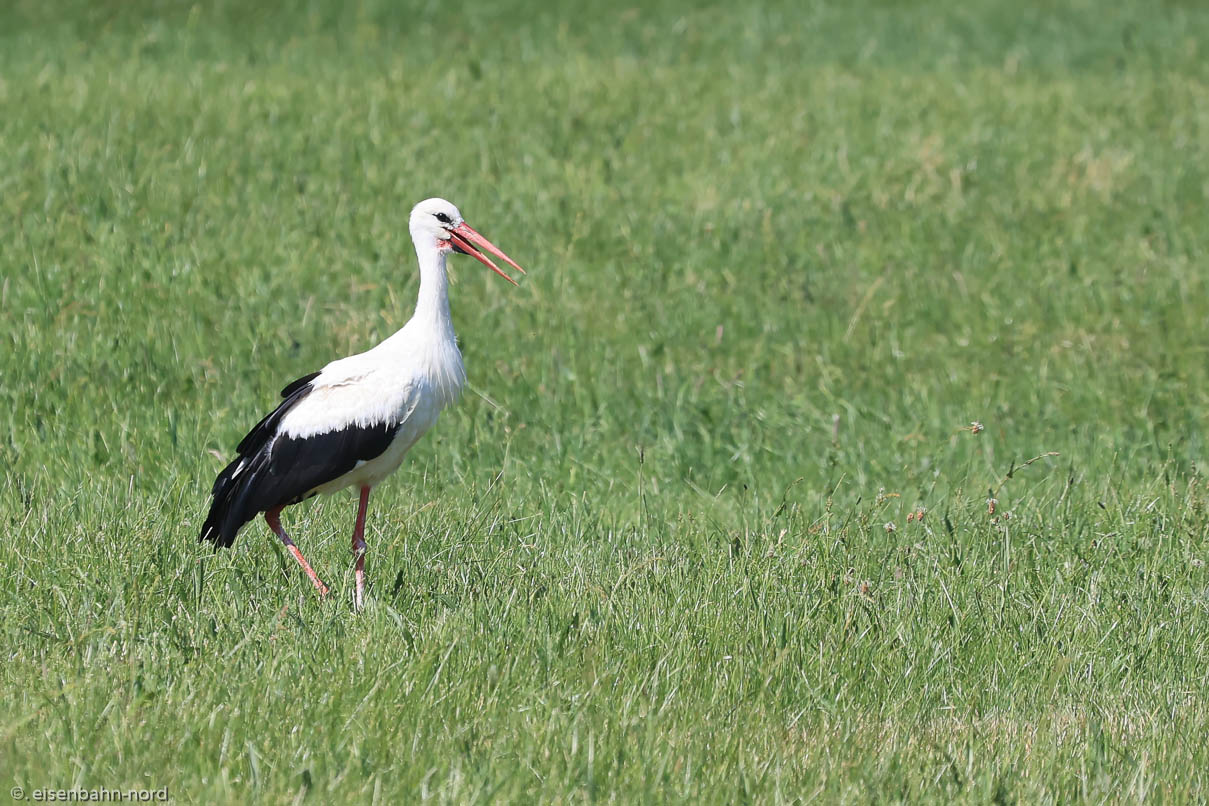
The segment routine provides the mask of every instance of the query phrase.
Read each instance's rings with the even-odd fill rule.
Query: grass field
[[[529,0],[384,5],[319,1],[276,4],[17,0],[0,10],[0,626],[0,782],[25,788],[167,787],[174,802],[343,803],[1204,802],[1209,796],[1209,282],[1209,8],[1200,3],[791,3],[706,7],[686,0],[573,9]],[[219,554],[195,543],[213,475],[286,382],[386,336],[407,320],[418,282],[405,217],[417,199],[449,197],[472,223],[531,271],[516,290],[468,259],[454,261],[453,307],[472,388],[374,498],[368,534],[371,602],[352,613],[349,495],[289,509],[285,523],[337,595],[322,602],[261,522]]]

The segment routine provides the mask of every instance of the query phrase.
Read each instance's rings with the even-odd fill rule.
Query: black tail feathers
[[[214,484],[210,509],[199,536],[199,542],[210,540],[216,547],[230,547],[243,526],[257,515],[257,510],[248,511],[249,485],[255,475],[254,468],[250,467],[254,462],[253,458],[240,456],[219,474]]]
[[[271,447],[282,417],[311,391],[311,380],[319,376],[318,371],[295,381],[282,390],[283,401],[248,433],[237,447],[237,457],[217,476],[212,492],[213,497],[210,509],[199,536],[199,542],[210,540],[218,547],[230,547],[241,528],[266,507],[278,504],[269,491],[260,488],[263,482],[270,474],[266,472]]]

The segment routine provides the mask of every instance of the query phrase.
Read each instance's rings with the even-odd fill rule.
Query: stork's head
[[[524,270],[497,247],[465,223],[459,211],[452,203],[440,198],[431,198],[418,203],[411,212],[409,226],[412,237],[418,248],[426,247],[435,248],[443,252],[451,251],[472,256],[515,285],[515,280],[497,266],[494,262],[475,247],[479,246],[504,261],[524,274]]]

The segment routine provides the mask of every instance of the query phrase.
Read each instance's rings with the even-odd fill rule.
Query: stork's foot
[[[303,556],[298,548],[291,543],[286,547],[298,562],[316,589],[322,597],[326,597],[329,592],[329,588],[319,579],[317,575]]]
[[[301,567],[319,593],[321,597],[326,597],[330,589],[322,582],[295,544],[285,531],[280,522],[280,517],[281,506],[265,512],[265,518],[269,526],[280,539]]]
[[[354,609],[360,611],[363,607],[365,583],[365,573],[363,567],[363,557],[358,559],[358,566],[355,573]]]

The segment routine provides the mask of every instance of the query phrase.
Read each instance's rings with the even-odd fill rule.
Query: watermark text
[[[170,801],[167,787],[156,789],[124,789],[103,787],[87,788],[34,788],[27,790],[20,786],[13,786],[10,791],[10,795],[14,801],[30,801],[42,803],[162,803]]]

